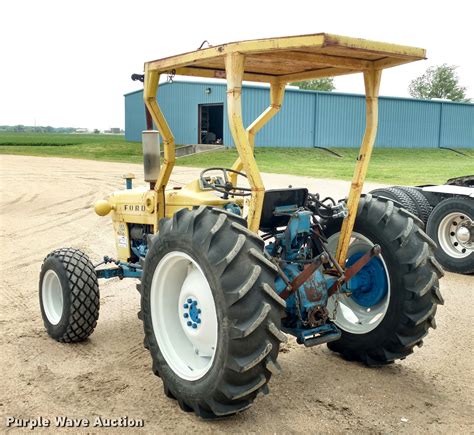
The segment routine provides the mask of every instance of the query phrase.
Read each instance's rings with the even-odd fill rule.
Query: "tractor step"
[[[289,328],[282,328],[284,332],[296,336],[298,344],[304,344],[305,347],[310,347],[334,341],[340,339],[341,335],[341,331],[333,324],[327,324],[314,328],[309,329]]]

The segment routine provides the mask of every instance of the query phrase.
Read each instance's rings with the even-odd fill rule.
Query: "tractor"
[[[150,352],[153,373],[161,378],[166,396],[177,401],[181,409],[208,420],[233,415],[249,408],[260,393],[267,394],[270,377],[281,370],[277,360],[280,347],[291,334],[301,346],[309,347],[324,344],[343,358],[376,367],[404,359],[420,346],[430,327],[434,329],[437,305],[443,303],[438,281],[444,272],[434,256],[435,243],[424,233],[422,220],[389,198],[361,194],[376,135],[378,116],[378,90],[383,69],[426,58],[424,49],[321,33],[315,34],[229,43],[144,63],[144,101],[148,118],[147,130],[143,132],[144,186],[133,188],[131,176],[127,177],[126,187],[95,203],[96,214],[113,218],[117,258],[104,257],[102,262],[94,265],[85,253],[73,248],[56,249],[45,258],[40,273],[39,293],[41,312],[48,335],[60,342],[72,343],[87,339],[96,327],[99,313],[99,279],[135,278],[142,302],[138,316],[143,322],[145,347]],[[354,73],[363,74],[366,97],[366,126],[348,196],[343,199],[323,198],[301,186],[266,190],[253,152],[257,132],[281,109],[287,83]],[[176,75],[225,79],[227,84],[227,111],[230,130],[239,156],[231,168],[209,168],[181,188],[168,186],[175,161],[175,140],[156,98],[160,77]],[[247,127],[243,123],[241,99],[243,80],[269,84],[270,103],[267,109]],[[165,153],[161,163],[160,142]]]

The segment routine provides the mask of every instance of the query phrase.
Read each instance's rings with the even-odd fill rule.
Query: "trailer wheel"
[[[434,208],[428,220],[427,229],[428,233],[438,245],[435,255],[439,262],[449,271],[468,274],[474,272],[474,201],[470,199],[458,198],[454,197],[442,201]]]
[[[417,211],[416,216],[420,218],[426,226],[430,214],[432,210],[432,208],[430,204],[424,195],[418,190],[412,187],[406,186],[395,186],[395,188],[406,193],[412,200],[415,204]]]
[[[278,369],[277,360],[280,344],[286,337],[280,330],[281,317],[285,304],[273,290],[276,267],[263,256],[264,243],[258,236],[248,230],[243,219],[219,209],[202,207],[192,210],[182,209],[171,219],[162,219],[158,235],[153,240],[145,261],[142,283],[141,301],[146,345],[151,354],[154,373],[162,379],[165,393],[168,397],[176,399],[183,411],[194,411],[197,416],[210,419],[234,414],[249,408],[259,392],[267,393],[271,374]]]
[[[383,365],[405,357],[412,353],[415,346],[420,346],[430,327],[435,328],[435,317],[437,305],[443,303],[439,288],[438,279],[443,273],[433,254],[434,243],[414,221],[413,217],[388,199],[372,197],[370,194],[361,199],[349,248],[347,264],[352,264],[356,261],[375,244],[379,244],[382,249],[381,255],[372,259],[349,283],[354,292],[348,296],[333,296],[328,302],[328,310],[333,321],[342,331],[341,339],[327,344],[330,350],[340,353],[345,359],[362,361],[368,365]],[[335,253],[342,223],[338,221],[329,226],[325,231],[329,249]]]
[[[41,312],[46,330],[51,337],[60,342],[70,343],[82,341],[91,335],[96,326],[99,315],[99,287],[95,270],[87,255],[79,250],[71,248],[63,248],[51,252],[45,259],[41,269],[39,287],[39,296]]]

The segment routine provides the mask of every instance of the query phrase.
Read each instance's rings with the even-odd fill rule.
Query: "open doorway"
[[[223,144],[223,117],[224,107],[223,103],[218,103],[216,104],[200,104],[198,111],[199,116],[198,123],[198,143],[203,144]]]

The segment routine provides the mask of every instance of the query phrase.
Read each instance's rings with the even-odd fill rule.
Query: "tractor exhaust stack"
[[[144,163],[144,178],[146,182],[156,183],[160,173],[160,147],[159,132],[155,130],[146,130],[142,132],[143,159]]]

